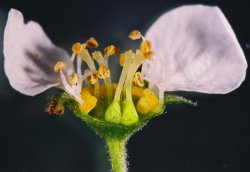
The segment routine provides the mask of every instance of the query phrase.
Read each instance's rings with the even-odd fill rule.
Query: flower
[[[160,96],[162,100],[164,91],[190,91],[213,94],[225,94],[237,88],[244,81],[247,67],[247,63],[243,52],[229,23],[219,8],[215,7],[199,5],[189,5],[187,6],[182,6],[164,14],[155,21],[155,22],[148,30],[145,37],[151,41],[156,57],[151,60],[144,62],[142,66],[142,72],[145,78],[150,81],[150,88],[157,87],[161,95]]]
[[[131,125],[137,123],[152,112],[156,113],[163,109],[164,103],[164,92],[175,91],[179,90],[222,94],[227,93],[237,88],[245,78],[247,65],[243,52],[228,22],[219,8],[200,5],[191,5],[178,8],[164,14],[150,27],[145,37],[137,30],[132,31],[128,36],[131,40],[141,40],[139,48],[135,51],[130,50],[120,53],[120,64],[123,68],[118,84],[112,83],[111,72],[108,65],[108,61],[111,56],[116,56],[120,50],[117,46],[111,44],[102,51],[91,51],[99,46],[98,42],[92,37],[83,43],[75,43],[72,47],[72,55],[70,56],[62,49],[54,45],[46,35],[40,25],[32,21],[25,24],[22,13],[11,8],[5,30],[4,37],[5,72],[9,79],[11,86],[23,94],[34,96],[52,87],[60,87],[78,103],[78,109],[83,113],[91,113],[93,109],[104,116],[92,115],[103,121],[116,124]],[[88,68],[82,73],[82,62],[87,64]],[[59,113],[57,109],[48,108],[51,113],[55,111]],[[142,69],[141,73],[137,71],[142,64]],[[83,82],[89,84],[83,87]],[[57,105],[53,99],[53,106]],[[73,65],[76,58],[76,67]],[[99,66],[97,69],[95,60]],[[144,80],[149,81],[146,85]]]
[[[14,9],[10,10],[4,36],[5,71],[12,87],[23,94],[34,96],[52,87],[58,87],[67,92],[54,95],[47,109],[49,114],[63,114],[65,106],[69,107],[75,115],[92,127],[107,143],[109,150],[113,171],[126,171],[126,152],[125,145],[130,136],[141,128],[152,118],[162,114],[166,105],[172,103],[178,103],[195,104],[182,97],[174,95],[168,92],[179,90],[222,94],[227,93],[237,88],[244,80],[246,73],[247,63],[242,50],[228,22],[218,7],[214,7],[199,5],[191,5],[178,8],[162,15],[149,29],[145,37],[137,30],[132,31],[128,36],[131,40],[141,40],[139,48],[135,51],[129,50],[119,54],[122,71],[118,83],[112,83],[112,73],[109,68],[108,62],[110,58],[117,55],[120,50],[117,46],[111,44],[104,49],[104,54],[100,51],[91,51],[99,46],[98,42],[92,37],[83,43],[75,43],[72,47],[72,55],[70,56],[62,49],[54,45],[46,35],[40,25],[32,21],[24,24],[22,13]],[[82,62],[86,63],[88,68],[82,73]],[[141,73],[137,70],[142,66]],[[76,58],[76,67],[73,65]],[[99,67],[95,68],[97,63]]]

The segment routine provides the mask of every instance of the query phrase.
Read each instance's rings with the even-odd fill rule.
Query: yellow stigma
[[[136,72],[133,79],[133,83],[137,86],[140,87],[144,87],[144,80],[140,72]]]
[[[72,52],[77,55],[83,51],[86,47],[86,44],[82,44],[78,42],[78,43],[73,44],[72,48]]]
[[[105,54],[108,56],[112,56],[118,53],[119,49],[119,48],[113,45],[109,45],[111,46],[107,46],[104,50]]]
[[[102,64],[104,60],[102,53],[99,51],[94,51],[92,54],[93,59],[95,60],[100,64]]]
[[[87,47],[92,48],[97,48],[99,44],[98,43],[95,39],[95,38],[92,37],[86,41],[86,43]]]
[[[63,71],[65,67],[65,63],[61,61],[59,61],[55,64],[54,69],[54,71],[57,72]]]
[[[88,77],[87,76],[87,80],[92,84],[95,84],[98,80],[98,74],[96,73],[97,74],[93,74]]]
[[[100,64],[98,71],[98,76],[101,80],[102,79],[106,78],[110,76],[110,72],[109,68],[105,67],[107,66],[101,65]]]
[[[125,57],[125,53],[121,53],[120,56],[119,60],[120,64],[120,66],[123,66],[124,65]]]
[[[81,93],[81,97],[84,103],[83,104],[79,104],[79,109],[82,111],[80,112],[88,113],[93,109],[95,108],[97,102],[97,98],[91,95],[91,93],[85,90],[84,89]]]
[[[151,112],[156,108],[159,103],[158,97],[154,94],[154,92],[149,89],[144,89],[143,91],[143,95],[139,100],[136,107],[139,113],[143,115],[149,114]]]
[[[136,40],[141,38],[142,36],[140,32],[141,31],[136,30],[132,30],[134,31],[130,32],[128,37],[133,40]]]
[[[69,84],[72,85],[76,85],[79,79],[77,73],[71,73],[73,74],[69,75],[68,80]]]

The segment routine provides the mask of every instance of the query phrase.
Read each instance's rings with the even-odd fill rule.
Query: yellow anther
[[[136,72],[133,79],[133,83],[137,86],[139,87],[143,87],[144,85],[144,80],[140,72]]]
[[[154,52],[152,51],[147,51],[149,52],[144,52],[143,54],[145,59],[150,59],[154,56]]]
[[[150,41],[146,40],[144,41],[142,41],[140,45],[140,47],[141,51],[145,53],[146,52],[148,52],[152,50],[152,46]]]
[[[97,61],[99,64],[103,62],[104,60],[102,53],[99,51],[94,51],[92,54],[93,59]]]
[[[55,72],[60,72],[60,71],[64,70],[65,66],[65,63],[61,61],[59,61],[55,64],[54,69]]]
[[[68,81],[70,85],[76,85],[79,79],[77,73],[73,73],[68,77]]]
[[[86,44],[82,44],[78,42],[78,43],[73,44],[72,48],[72,52],[77,55],[83,51],[86,47]]]
[[[98,71],[98,76],[101,80],[102,79],[106,78],[110,76],[110,72],[109,68],[105,67],[107,66],[101,65],[100,64]]]
[[[87,80],[92,84],[95,84],[98,80],[98,73],[91,75],[88,77],[87,76]]]
[[[123,53],[120,54],[119,63],[120,61],[120,66],[123,66],[124,64],[125,58],[125,54]]]
[[[84,91],[81,92],[81,97],[84,103],[79,105],[79,110],[80,108],[81,112],[85,113],[89,113],[91,110],[95,108],[97,102],[97,98],[93,96],[92,96],[90,92],[84,90]]]
[[[92,37],[86,41],[86,45],[90,48],[97,48],[99,44],[98,43],[95,39],[95,38]]]
[[[146,40],[142,42],[141,41],[140,50],[138,51],[141,56],[142,54],[144,58],[147,59],[151,59],[153,57],[154,53],[152,50],[152,46],[150,41]]]
[[[136,107],[138,112],[144,115],[148,114],[156,108],[159,103],[158,97],[154,94],[154,92],[149,89],[144,89],[143,91],[143,95],[139,100]]]
[[[128,37],[133,40],[136,40],[141,38],[142,36],[140,32],[141,31],[135,30],[134,30],[131,32],[130,33]]]
[[[109,45],[111,46],[107,46],[104,50],[105,54],[108,56],[112,56],[118,53],[119,49],[119,48],[113,45]]]

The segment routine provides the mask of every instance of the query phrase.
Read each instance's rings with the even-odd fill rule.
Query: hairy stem
[[[111,164],[112,168],[112,172],[127,172],[126,152],[125,144],[126,146],[126,140],[120,139],[108,139],[106,140],[108,147],[108,148],[110,159]]]

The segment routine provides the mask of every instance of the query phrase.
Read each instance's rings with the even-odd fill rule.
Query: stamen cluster
[[[139,47],[135,52],[131,50],[126,51],[120,54],[120,64],[123,68],[118,83],[112,83],[111,74],[108,64],[109,58],[118,54],[119,48],[114,45],[110,45],[105,48],[103,52],[99,51],[94,51],[90,52],[88,48],[97,48],[99,44],[93,37],[89,39],[84,43],[75,43],[72,47],[72,52],[71,61],[74,67],[75,60],[76,58],[76,71],[69,70],[65,63],[61,61],[57,62],[54,67],[55,72],[59,73],[61,77],[63,89],[75,99],[79,104],[79,109],[84,113],[100,113],[103,115],[92,115],[98,118],[109,122],[127,125],[135,123],[140,119],[140,115],[147,115],[159,105],[159,100],[153,91],[145,87],[144,78],[138,70],[144,60],[150,60],[153,56],[153,50],[150,42],[143,37],[139,31],[135,30],[129,34],[129,38],[133,40],[143,39]],[[86,63],[88,68],[82,73],[82,62]],[[100,84],[101,80],[103,80],[103,84]]]

